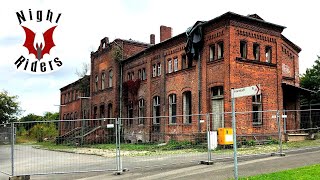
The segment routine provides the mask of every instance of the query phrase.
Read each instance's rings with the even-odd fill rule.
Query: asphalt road
[[[83,173],[63,174],[43,175],[31,176],[31,179],[59,179],[66,180],[75,179],[79,180],[112,179],[182,179],[227,179],[233,177],[233,161],[217,162],[213,165],[200,165],[190,159],[203,159],[205,158],[204,154],[199,154],[195,155],[175,155],[144,158],[138,157],[127,159],[123,167],[128,167],[129,171],[117,176],[113,175],[112,171]],[[44,171],[60,172],[71,170],[70,168],[85,170],[100,169],[105,169],[105,167],[111,163],[108,159],[92,155],[74,154],[41,150],[23,146],[16,149],[18,152],[24,150],[24,153],[19,156],[20,161],[15,164],[19,164],[20,170],[26,172],[31,170],[40,172],[40,170]],[[265,156],[260,156],[256,158],[251,158],[244,160],[239,159],[239,176],[246,176],[277,171],[287,169],[308,165],[320,163],[320,150],[315,150],[310,152],[297,152],[288,154],[284,157],[274,156],[275,157]],[[40,169],[38,165],[34,167],[26,167],[30,165],[30,161],[34,163],[40,161],[39,160],[44,162],[39,162],[43,167]],[[25,152],[36,153],[32,156],[23,158],[23,155],[29,155]],[[8,179],[8,176],[0,175],[0,179]],[[52,158],[45,158],[53,156],[56,162],[52,162]],[[68,162],[64,166],[61,162]],[[0,171],[3,170],[3,166],[0,166]],[[80,166],[77,165],[80,163],[85,163]],[[81,159],[76,161],[76,157]],[[110,166],[114,167],[114,164],[110,164]],[[4,152],[0,150],[0,154]],[[42,159],[49,159],[45,161]],[[1,161],[0,165],[3,165]],[[163,164],[165,162],[168,164]]]

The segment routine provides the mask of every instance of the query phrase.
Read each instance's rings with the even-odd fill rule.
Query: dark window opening
[[[223,92],[224,94],[223,90],[223,86],[218,86],[211,88],[213,98],[215,96],[223,96]]]
[[[256,95],[258,96],[252,96],[252,110],[253,112],[252,117],[253,125],[261,125],[262,123],[262,96],[260,95]]]
[[[159,96],[155,96],[153,99],[153,123],[155,124],[159,124],[160,122],[160,116],[159,118],[160,114],[160,98]]]
[[[255,60],[259,61],[260,59],[260,48],[259,44],[254,44],[253,46],[253,50],[254,60]]]
[[[177,106],[176,105],[176,94],[172,94],[170,95],[169,96],[169,121],[170,125],[172,122],[173,124],[176,123],[176,114],[177,116],[176,110]]]
[[[109,105],[108,103],[108,118],[113,118],[113,110],[111,102]]]
[[[265,49],[266,62],[269,63],[271,63],[272,59],[272,48],[269,46],[268,45]]]
[[[244,41],[240,41],[240,52],[241,58],[242,58],[246,59],[247,57],[247,43]]]
[[[145,115],[145,103],[144,99],[140,99],[139,102],[138,107],[139,105],[138,109],[139,113],[138,111],[139,117],[139,124],[144,124],[144,118],[143,118]]]
[[[187,91],[183,93],[183,116],[184,114],[183,119],[184,123],[190,123],[188,124],[192,123],[191,113],[192,111],[192,100],[191,91]]]
[[[105,106],[104,105],[100,105],[100,113],[99,117],[102,118],[106,117],[105,116]]]
[[[218,45],[218,59],[220,59],[224,57],[224,46],[223,42],[219,42]]]
[[[211,45],[209,49],[210,53],[209,51],[210,58],[210,62],[211,61],[215,60],[215,45]]]
[[[129,121],[128,124],[130,126],[132,126],[133,122],[133,118],[132,120],[133,116],[133,103],[134,102],[130,101],[127,107],[128,112],[127,110],[128,114],[127,115],[129,119],[127,120]]]

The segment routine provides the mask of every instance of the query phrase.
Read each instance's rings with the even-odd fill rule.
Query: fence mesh
[[[14,147],[14,175],[35,174],[41,174],[60,173],[75,172],[98,171],[113,170],[116,168],[115,153],[116,146],[115,141],[115,133],[113,129],[115,123],[115,119],[88,119],[84,120],[73,120],[51,121],[45,121],[21,123],[14,123],[16,130],[17,128],[16,144]],[[102,150],[98,147],[105,146],[106,148]]]
[[[11,175],[24,175],[100,171],[119,171],[125,168],[132,170],[137,169],[145,169],[186,166],[198,163],[202,161],[207,162],[233,159],[232,113],[212,113],[208,114],[181,116],[171,116],[124,118],[112,118],[46,121],[17,122],[0,126],[0,172]],[[278,111],[235,112],[236,125],[237,151],[239,159],[255,158],[259,156],[264,157],[309,148],[320,148],[319,128],[320,122],[320,110],[306,110],[292,111],[288,110]]]
[[[12,138],[12,129],[11,124],[3,124],[1,125],[0,126],[0,172],[4,174],[10,175],[12,172],[11,164],[12,164],[11,160],[11,156]]]
[[[192,163],[199,163],[199,161],[207,159],[207,124],[206,115],[194,115],[190,116],[157,117],[143,118],[121,118],[121,130],[122,128],[121,139],[125,142],[121,144],[121,151],[123,166],[125,168],[133,169],[142,168],[150,168],[162,166]],[[129,151],[132,147],[133,151]]]
[[[284,131],[285,141],[288,142],[282,146],[286,150],[290,150],[299,148],[318,147],[320,146],[320,141],[318,141],[320,129],[320,109],[307,109],[305,110],[289,110],[283,111],[284,117],[283,116]],[[299,145],[298,142],[302,142]]]

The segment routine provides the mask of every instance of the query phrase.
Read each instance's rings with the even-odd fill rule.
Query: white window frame
[[[174,64],[173,68],[174,72],[178,71],[178,58],[175,58],[174,60]]]
[[[160,124],[160,118],[157,118],[156,115],[156,109],[158,106],[160,110],[160,97],[159,96],[155,96],[153,99],[153,124]],[[159,119],[159,122],[157,122],[157,119]]]
[[[218,45],[218,59],[225,57],[224,56],[224,44],[222,41],[217,43]]]
[[[267,63],[271,63],[272,61],[272,47],[270,46],[266,46],[265,49],[265,53],[266,61]]]
[[[172,60],[169,60],[168,63],[168,73],[172,73],[173,69],[172,68]]]
[[[208,60],[213,61],[215,58],[215,45],[213,44],[214,45],[210,45],[209,48],[209,57],[210,59]]]
[[[157,75],[157,65],[155,64],[153,64],[153,70],[152,77],[156,77]]]
[[[146,69],[144,67],[142,70],[142,80],[146,80]]]
[[[177,121],[176,117],[177,112],[176,111],[177,111],[176,98],[176,94],[170,94],[169,97],[169,122],[170,124],[174,124],[178,123],[176,121]],[[175,106],[175,110],[176,113],[173,117],[173,108],[174,104]],[[175,122],[173,122],[173,118],[174,116],[175,120]]]
[[[143,118],[145,115],[144,116],[145,112],[145,101],[144,99],[140,99],[139,101],[138,108],[139,124],[144,124],[144,118]]]
[[[160,76],[161,76],[161,63],[158,63],[157,66],[157,75]]]
[[[258,108],[258,112],[257,112],[253,110],[252,117],[252,122],[254,126],[257,126],[262,125],[263,121],[262,116],[262,94],[255,96],[252,97],[252,110],[255,106],[256,107]],[[254,121],[254,115],[257,114],[258,116],[258,117],[257,121]]]

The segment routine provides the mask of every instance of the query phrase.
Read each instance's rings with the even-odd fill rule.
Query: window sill
[[[263,124],[261,123],[254,123],[253,121],[253,127],[256,128],[262,128]]]
[[[221,58],[212,60],[208,59],[210,60],[206,63],[209,64],[213,64],[217,63],[222,62],[224,61],[224,57]]]
[[[272,67],[276,67],[276,64],[265,62],[263,62],[255,60],[244,59],[240,57],[238,57],[237,56],[236,61],[240,62],[249,63],[263,65]]]

